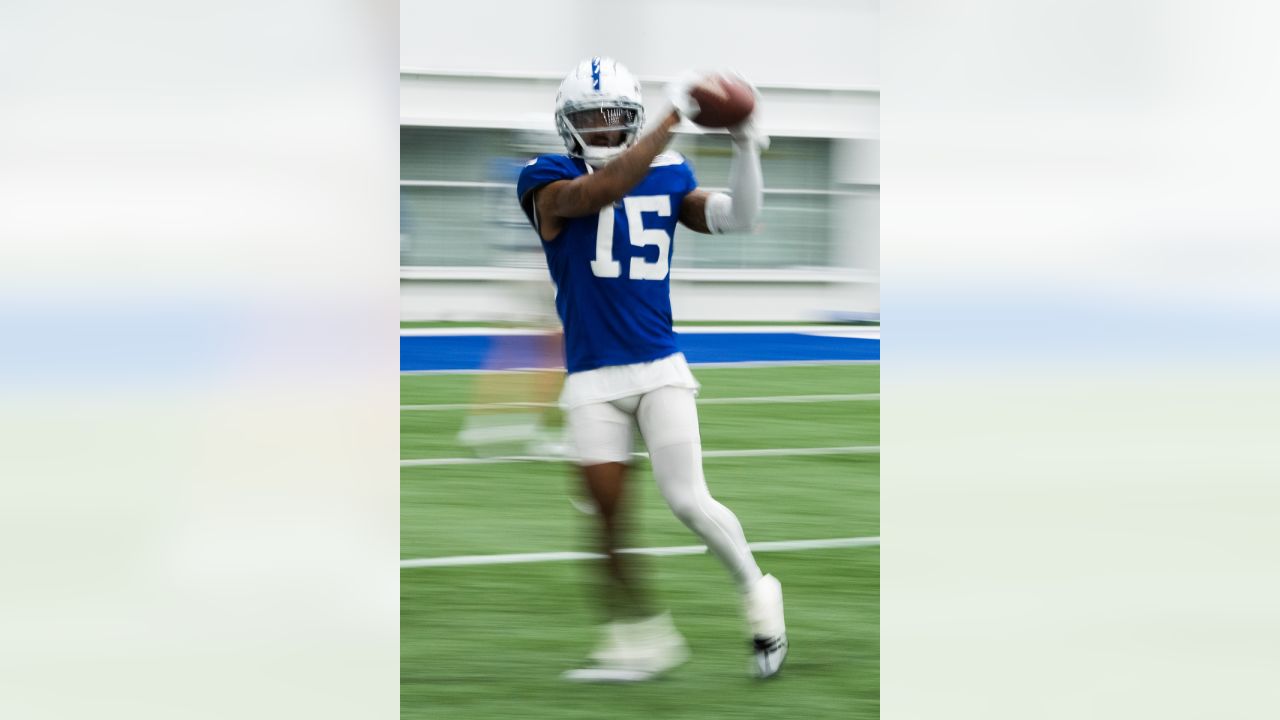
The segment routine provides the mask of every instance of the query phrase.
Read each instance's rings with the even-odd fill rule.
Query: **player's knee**
[[[682,494],[668,499],[669,508],[679,520],[688,527],[696,531],[697,525],[705,516],[703,509],[703,503],[710,499],[708,495],[705,499],[695,494]]]

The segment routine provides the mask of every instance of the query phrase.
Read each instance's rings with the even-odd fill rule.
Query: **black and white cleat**
[[[783,601],[780,582],[773,575],[764,575],[746,593],[746,616],[751,629],[752,646],[754,655],[753,674],[760,679],[770,678],[778,673],[788,652],[788,644],[785,623]]]
[[[753,672],[758,679],[767,679],[773,677],[780,671],[788,652],[788,642],[785,634],[773,637],[755,636],[752,642],[754,661]]]

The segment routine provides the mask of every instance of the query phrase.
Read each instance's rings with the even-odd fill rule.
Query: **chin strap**
[[[593,167],[600,168],[619,156],[625,150],[626,149],[621,147],[618,151],[603,157],[591,157],[584,149],[583,158],[588,167]]]
[[[639,140],[639,131],[632,133],[630,142],[621,146],[602,149],[613,150],[609,155],[592,157],[592,151],[599,149],[586,143],[582,136],[571,124],[568,129],[576,144],[581,157],[589,167],[594,166],[598,169],[617,157]]]

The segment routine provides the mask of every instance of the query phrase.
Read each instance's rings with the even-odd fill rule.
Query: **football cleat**
[[[578,682],[639,682],[653,679],[688,659],[687,644],[672,623],[668,612],[639,621],[610,623],[604,627],[605,641],[601,648],[590,655],[591,665],[565,672],[562,676],[566,680]]]
[[[754,658],[753,673],[761,679],[772,677],[779,672],[788,652],[788,642],[785,629],[784,610],[780,582],[771,575],[764,575],[747,593],[745,599],[747,619],[752,633],[752,647]]]
[[[780,670],[787,654],[788,642],[785,634],[769,638],[757,635],[752,642],[754,658],[753,671],[757,678],[766,679],[775,676]]]

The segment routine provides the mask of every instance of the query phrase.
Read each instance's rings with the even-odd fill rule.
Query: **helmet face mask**
[[[561,84],[556,103],[556,126],[570,155],[582,158],[592,166],[601,167],[635,143],[643,124],[644,114],[639,84],[623,66],[608,58],[592,58],[578,65]]]
[[[639,128],[638,122],[641,111],[636,108],[618,105],[606,105],[598,107],[585,109],[570,110],[565,113],[567,123],[576,133],[575,141],[583,148],[616,148],[623,150],[632,145]]]

